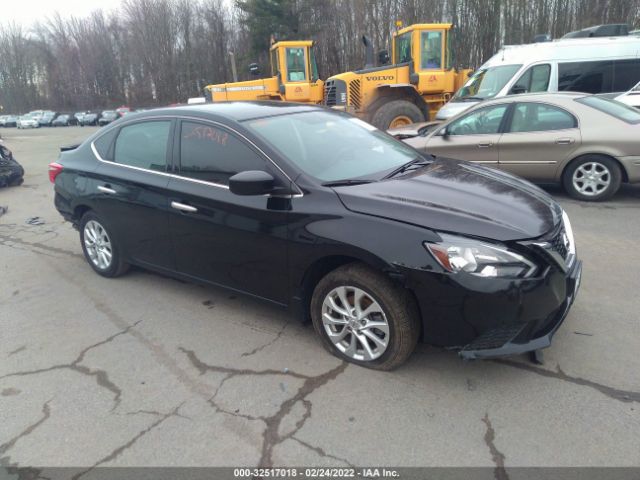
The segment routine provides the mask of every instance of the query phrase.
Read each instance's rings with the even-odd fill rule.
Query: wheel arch
[[[426,121],[429,121],[430,117],[428,105],[412,84],[399,84],[397,85],[381,85],[376,88],[374,92],[374,98],[367,110],[367,115],[370,121],[376,111],[385,103],[396,100],[405,100],[410,102],[418,107],[425,117]]]

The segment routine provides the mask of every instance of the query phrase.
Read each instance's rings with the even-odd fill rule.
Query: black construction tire
[[[411,120],[412,123],[417,123],[426,121],[424,114],[414,103],[406,100],[391,100],[381,105],[373,114],[371,118],[371,124],[384,131],[388,130],[395,119],[399,117],[405,117]]]
[[[95,272],[104,277],[113,278],[123,275],[129,268],[129,264],[123,261],[123,258],[119,243],[113,232],[113,230],[108,223],[94,212],[90,210],[83,215],[79,223],[79,228],[81,247],[87,262]],[[85,227],[88,222],[93,220],[102,226],[109,237],[112,250],[112,257],[111,262],[107,268],[101,268],[94,264],[90,257],[85,244]]]
[[[618,163],[614,160],[606,156],[597,154],[589,154],[578,158],[570,163],[563,173],[562,181],[565,191],[573,198],[584,201],[602,201],[610,199],[619,189],[622,179],[622,173]],[[573,178],[574,174],[578,168],[590,162],[596,162],[602,165],[609,170],[610,182],[607,188],[596,195],[586,195],[577,190],[573,183]]]
[[[390,278],[364,264],[356,262],[344,265],[332,271],[322,278],[315,288],[312,297],[310,306],[312,321],[315,330],[321,339],[323,345],[329,352],[342,359],[358,365],[373,369],[386,371],[395,369],[404,363],[414,350],[420,335],[420,325],[418,309],[412,296],[408,291],[392,282]],[[325,298],[331,291],[340,286],[352,286],[362,289],[380,305],[386,316],[389,327],[389,343],[383,354],[375,360],[364,361],[351,358],[339,350],[328,337],[322,322],[322,305]]]

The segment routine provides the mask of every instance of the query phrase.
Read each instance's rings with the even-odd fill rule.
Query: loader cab
[[[435,92],[439,91],[446,92],[454,91],[454,76],[448,73],[453,69],[451,42],[453,34],[452,23],[439,23],[437,24],[415,24],[395,32],[392,41],[392,58],[393,64],[403,64],[410,63],[412,74],[411,83],[415,85],[417,90],[421,92]]]
[[[273,44],[270,49],[271,75],[278,78],[279,92],[287,101],[321,103],[323,96],[323,83],[319,78],[312,41],[281,41]]]

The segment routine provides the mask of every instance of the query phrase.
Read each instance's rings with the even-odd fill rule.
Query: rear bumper
[[[549,347],[553,336],[565,319],[578,293],[582,272],[582,261],[576,261],[567,279],[567,289],[568,295],[558,310],[553,314],[550,322],[541,330],[536,330],[526,323],[517,324],[509,328],[498,328],[487,332],[460,350],[459,354],[463,359],[470,359],[488,358],[525,353]]]

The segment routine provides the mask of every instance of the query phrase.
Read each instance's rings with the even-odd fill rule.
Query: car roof
[[[484,100],[472,108],[501,103],[522,102],[532,101],[539,102],[569,103],[574,99],[593,95],[592,94],[581,92],[538,92],[534,93],[514,94],[511,95]]]
[[[192,115],[205,117],[216,116],[240,122],[245,120],[312,111],[320,111],[325,110],[324,107],[296,103],[277,101],[256,101],[254,102],[225,102],[187,105],[155,109],[147,111],[141,114],[140,118],[147,115],[151,116],[156,115]]]

